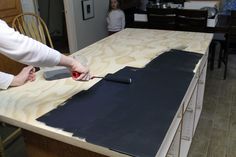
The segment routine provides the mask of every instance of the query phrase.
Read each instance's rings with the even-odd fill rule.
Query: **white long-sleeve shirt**
[[[109,12],[107,19],[108,27],[108,31],[112,32],[116,32],[121,30],[124,29],[125,25],[125,15],[123,11],[119,9],[115,9],[117,10],[113,10]]]
[[[58,51],[54,50],[43,44],[33,39],[23,35],[8,26],[4,21],[0,20],[0,53],[12,59],[25,64],[40,67],[49,66],[53,66],[58,65],[60,61],[61,55]],[[14,77],[13,75],[1,72],[0,73],[0,89],[7,89],[11,83]]]

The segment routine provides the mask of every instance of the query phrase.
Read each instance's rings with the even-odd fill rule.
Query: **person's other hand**
[[[32,81],[31,82],[35,80],[35,70],[33,66],[28,66],[24,68],[23,68],[19,74],[15,76],[10,86],[20,86],[24,84],[28,81]]]

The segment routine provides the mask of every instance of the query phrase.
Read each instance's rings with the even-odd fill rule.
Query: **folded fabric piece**
[[[115,73],[113,77],[128,77],[132,78],[132,84],[125,84],[115,83],[110,81],[102,80],[88,90],[80,92],[67,101],[65,105],[60,107],[37,119],[45,123],[50,126],[60,128],[73,133],[73,135],[81,138],[85,138],[87,142],[102,146],[120,152],[134,156],[150,157],[154,157],[158,150],[175,115],[183,98],[194,75],[193,70],[200,59],[202,55],[189,53],[180,51],[171,51],[163,54],[149,63],[145,68],[139,69],[130,67],[126,67]],[[183,62],[186,58],[189,61]]]

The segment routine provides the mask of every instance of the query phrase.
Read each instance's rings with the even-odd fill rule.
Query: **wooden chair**
[[[12,26],[13,28],[21,33],[34,39],[53,48],[53,46],[51,38],[47,27],[44,21],[38,16],[32,13],[24,13],[18,15],[13,19]],[[5,155],[4,151],[6,147],[15,140],[15,139],[21,135],[21,128],[19,128],[9,125],[4,124],[6,123],[1,123],[0,126],[0,157],[4,157]],[[4,67],[2,71],[8,72]],[[18,71],[15,72],[13,71],[15,75]]]
[[[13,19],[12,26],[13,28],[21,33],[43,43],[51,47],[52,48],[54,48],[53,45],[48,29],[45,23],[42,19],[41,17],[32,13],[23,13],[18,15]]]
[[[149,27],[151,28],[158,29],[167,29],[171,30],[175,29],[175,9],[169,9],[153,8],[147,8],[148,18]]]
[[[206,30],[207,24],[207,20],[208,14],[207,10],[200,10],[182,9],[176,9],[176,26],[177,30],[187,31],[198,32],[204,32]]]
[[[5,155],[5,149],[14,141],[21,135],[21,129],[10,125],[8,125],[4,123],[3,122],[0,126],[0,157],[5,157],[6,153]]]

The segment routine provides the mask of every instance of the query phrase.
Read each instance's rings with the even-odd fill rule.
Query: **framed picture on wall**
[[[94,17],[94,4],[93,0],[84,0],[80,1],[82,2],[82,8],[83,16],[83,20],[85,20],[90,19]]]

